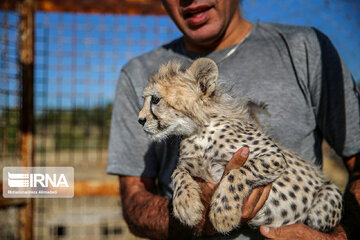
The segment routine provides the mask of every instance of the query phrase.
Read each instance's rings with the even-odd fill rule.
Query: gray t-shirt
[[[143,103],[142,92],[148,82],[149,77],[156,72],[160,65],[172,59],[179,59],[186,69],[195,58],[207,56],[218,64],[219,72],[219,82],[232,96],[246,96],[258,102],[265,102],[270,115],[258,115],[259,120],[265,131],[277,142],[316,164],[321,164],[321,142],[324,137],[340,156],[350,156],[360,152],[360,97],[350,73],[327,37],[317,30],[309,27],[303,27],[263,23],[255,23],[251,32],[242,42],[226,49],[206,54],[198,54],[186,51],[181,38],[132,60],[123,67],[117,87],[112,118],[107,172],[111,174],[153,177],[158,179],[159,194],[170,199],[172,192],[169,184],[171,174],[175,168],[178,156],[178,138],[174,137],[158,143],[152,143],[147,137],[137,121],[137,117]]]

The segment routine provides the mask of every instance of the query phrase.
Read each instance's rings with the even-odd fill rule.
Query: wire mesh
[[[114,177],[105,175],[110,119],[115,88],[121,67],[130,59],[154,48],[179,36],[180,32],[167,16],[151,16],[100,14],[84,14],[37,12],[35,18],[35,130],[35,164],[39,166],[73,166],[75,170],[75,181],[117,181]],[[356,1],[274,1],[245,0],[242,7],[245,17],[253,22],[262,21],[315,26],[329,36],[336,46],[358,82],[360,81],[360,39],[360,9]],[[120,237],[127,239],[132,239],[121,216],[119,197],[90,196],[76,197],[72,199],[36,199],[35,204],[34,239],[80,239],[84,238],[101,239]],[[0,166],[14,166],[20,164],[20,144],[19,121],[20,101],[19,68],[17,60],[18,42],[18,14],[10,11],[0,11],[1,54],[0,71]],[[17,239],[19,224],[17,220],[17,208],[8,208],[0,211],[0,239]]]
[[[19,80],[18,51],[18,35],[17,28],[19,20],[19,16],[16,12],[8,11],[0,11],[0,170],[0,179],[2,179],[2,169],[4,166],[19,165],[21,160],[20,143],[21,136],[19,131],[20,121],[20,111],[21,105],[20,97],[21,97]],[[9,207],[5,208],[0,208],[0,239],[19,239],[19,223],[18,219],[19,213],[19,209],[15,207]]]
[[[20,150],[19,146],[20,136],[19,132],[20,108],[20,97],[19,72],[17,52],[18,38],[17,33],[18,15],[14,12],[8,12],[0,11],[0,49],[1,53],[0,62],[0,128],[0,162],[1,168],[7,164],[19,162],[20,158]]]
[[[105,171],[107,160],[107,147],[109,135],[109,129],[114,91],[121,67],[131,58],[147,51],[179,35],[172,22],[165,16],[138,16],[86,14],[65,14],[38,12],[36,16],[35,102],[36,110],[36,153],[35,164],[43,166],[74,166],[76,181],[97,181],[114,180],[114,176],[106,176]],[[58,201],[50,199],[37,199],[35,217],[35,236],[43,239],[59,236],[70,239],[79,239],[85,236],[109,237],[125,233],[127,229],[122,221],[119,206],[113,202],[118,201],[118,197],[75,197],[74,199]],[[107,202],[110,207],[108,211],[98,208]]]

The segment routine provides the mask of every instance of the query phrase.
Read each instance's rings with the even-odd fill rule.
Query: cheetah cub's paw
[[[203,216],[204,207],[201,201],[200,196],[200,188],[198,184],[192,179],[190,175],[184,174],[182,179],[177,180],[173,179],[178,184],[174,184],[173,205],[173,212],[174,216],[180,220],[184,224],[190,226],[194,226],[200,222]]]
[[[243,184],[239,183],[235,184],[230,182],[227,178],[232,178],[235,176],[229,173],[220,183],[217,189],[212,198],[210,210],[209,217],[215,229],[219,232],[225,233],[229,232],[235,228],[240,226],[240,222],[242,214],[241,209],[243,200],[245,196],[245,190]]]
[[[173,198],[173,215],[177,218],[183,223],[190,226],[194,226],[200,222],[202,218],[204,207],[200,199],[199,193],[196,188],[189,187],[188,188],[176,192]]]

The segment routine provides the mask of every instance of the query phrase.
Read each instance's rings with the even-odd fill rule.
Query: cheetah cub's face
[[[154,140],[159,141],[170,135],[176,135],[189,136],[196,132],[199,128],[205,124],[204,109],[211,104],[211,98],[213,97],[217,80],[218,72],[216,64],[211,59],[200,58],[193,63],[187,70],[182,71],[178,62],[171,61],[166,65],[162,65],[157,73],[150,78],[149,84],[145,89],[143,93],[144,105],[138,116],[139,123],[143,126],[144,131]]]

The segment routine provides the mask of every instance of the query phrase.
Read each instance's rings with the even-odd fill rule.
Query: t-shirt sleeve
[[[111,124],[110,136],[108,152],[108,160],[107,173],[111,174],[137,176],[150,177],[155,177],[157,170],[156,154],[153,145],[147,137],[137,120],[139,112],[142,106],[141,98],[135,89],[132,81],[127,73],[123,69],[122,71],[116,89],[115,99],[113,109]]]
[[[327,36],[315,29],[317,40],[318,51],[314,52],[319,54],[313,58],[317,59],[313,61],[314,69],[313,74],[314,78],[311,82],[312,99],[315,109],[317,125],[324,138],[339,155],[344,157],[354,155],[360,152],[360,101],[359,92],[356,86],[354,79],[333,45]]]

